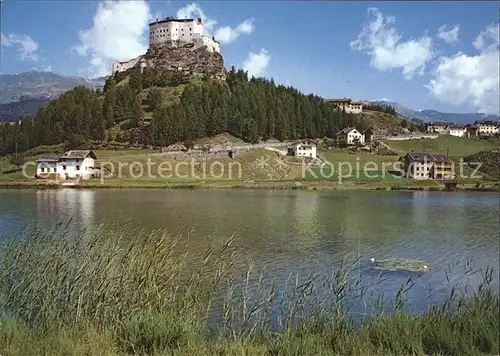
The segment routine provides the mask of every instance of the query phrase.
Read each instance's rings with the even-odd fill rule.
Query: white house
[[[353,101],[352,99],[348,98],[344,98],[342,99],[329,99],[324,101],[328,103],[329,103],[339,110],[343,110],[347,113],[349,113],[358,114],[363,112],[363,105],[361,102],[357,101]]]
[[[449,125],[446,131],[447,134],[458,137],[464,137],[466,133],[466,129],[464,125]]]
[[[96,175],[94,164],[96,157],[93,151],[89,150],[72,150],[66,152],[61,156],[40,157],[37,162],[36,178],[47,178],[57,180],[63,180],[79,178],[88,179]]]
[[[46,156],[44,157],[40,157],[37,161],[36,177],[42,178],[52,176],[55,178],[57,176],[58,168],[59,156]]]
[[[288,150],[289,150],[289,154],[298,157],[307,157],[316,158],[317,156],[316,151],[317,145],[315,141],[308,139],[300,141],[299,141],[291,145]]]
[[[336,134],[336,139],[337,145],[341,146],[345,146],[354,145],[357,143],[364,145],[365,141],[365,138],[363,134],[359,132],[356,128],[352,127],[348,127],[343,129]]]
[[[478,129],[477,134],[481,136],[485,136],[494,135],[500,133],[500,123],[499,121],[489,120],[479,120],[474,122],[474,127],[475,125]]]

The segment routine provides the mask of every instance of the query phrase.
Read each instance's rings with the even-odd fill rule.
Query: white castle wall
[[[207,47],[207,50],[211,52],[221,53],[220,52],[220,44],[216,41],[213,39],[206,36],[202,36],[202,44]]]
[[[171,20],[164,20],[155,22],[150,25],[150,45],[166,43],[172,41],[192,42],[196,39],[203,37],[203,25],[202,21],[193,19],[183,20],[169,19]]]
[[[118,62],[114,63],[112,69],[113,73],[125,71],[136,66],[139,61],[143,58],[143,55],[141,55],[128,61]]]

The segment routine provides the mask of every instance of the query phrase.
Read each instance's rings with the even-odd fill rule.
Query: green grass
[[[344,265],[324,280],[314,276],[304,281],[288,280],[286,289],[280,290],[271,277],[241,266],[242,255],[233,237],[219,245],[207,242],[207,250],[198,259],[185,254],[189,240],[160,231],[149,234],[122,226],[72,236],[64,228],[54,231],[35,230],[27,232],[23,239],[3,239],[0,267],[0,355],[8,355],[260,355],[493,355],[499,353],[499,294],[486,285],[492,273],[485,271],[485,282],[475,293],[474,297],[458,297],[453,290],[444,305],[431,308],[423,315],[408,314],[403,310],[404,292],[399,294],[393,312],[378,313],[358,327],[354,326],[345,306],[350,295],[363,295],[349,277],[355,265]],[[315,293],[319,286],[333,291],[327,299]],[[210,328],[208,322],[211,317],[219,317],[219,329]],[[281,315],[277,328],[271,325],[271,315]]]
[[[476,140],[456,137],[448,135],[442,135],[435,139],[422,139],[416,140],[394,141],[383,141],[390,146],[403,154],[411,150],[419,152],[448,155],[451,157],[465,157],[481,151],[498,148],[499,142],[490,141]]]
[[[370,126],[374,128],[385,130],[389,133],[402,131],[401,123],[401,119],[393,115],[385,113],[374,111],[364,111],[364,112],[355,116],[356,120],[363,122],[364,127]]]
[[[213,137],[207,137],[198,139],[194,141],[195,144],[202,145],[210,143],[217,143],[228,142],[234,145],[241,145],[246,143],[241,139],[231,135],[231,134],[227,133],[223,133]]]
[[[395,182],[403,179],[393,175],[387,172],[397,169],[396,165],[399,156],[381,155],[374,155],[362,153],[353,153],[343,150],[327,150],[319,152],[320,156],[328,162],[321,167],[315,167],[310,169],[313,173],[307,171],[306,180],[320,180],[324,179],[338,181],[340,172],[342,176],[342,180],[350,180],[376,182],[377,181],[382,182]]]

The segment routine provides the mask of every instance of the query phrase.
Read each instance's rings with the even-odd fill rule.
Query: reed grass
[[[427,312],[419,315],[408,313],[404,308],[404,295],[415,281],[410,281],[402,287],[391,310],[376,307],[371,317],[355,324],[352,303],[364,303],[371,298],[369,289],[353,273],[358,261],[343,263],[327,276],[317,273],[301,278],[292,275],[282,284],[251,265],[244,271],[237,262],[242,256],[234,237],[218,245],[208,246],[200,259],[193,259],[186,253],[189,240],[180,235],[169,235],[162,231],[146,233],[138,229],[119,229],[103,228],[93,232],[70,233],[67,226],[61,225],[53,231],[34,229],[14,238],[2,238],[0,254],[0,355],[7,355],[493,355],[499,353],[499,294],[489,286],[494,275],[491,270],[484,274],[484,283],[471,295],[458,296],[454,288],[445,304],[431,306]],[[384,304],[378,299],[375,307]]]

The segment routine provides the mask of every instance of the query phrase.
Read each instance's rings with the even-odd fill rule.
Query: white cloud
[[[87,74],[92,77],[104,76],[110,74],[112,62],[132,59],[146,52],[148,45],[148,25],[150,21],[159,16],[159,13],[152,15],[149,5],[145,0],[132,1],[126,0],[119,0],[115,1],[105,1],[98,4],[92,27],[79,32],[80,43],[72,48],[81,56],[90,56],[90,67]],[[252,20],[246,20],[234,29],[226,26],[216,30],[217,21],[206,16],[199,4],[193,3],[178,10],[176,14],[177,18],[202,18],[204,23],[204,31],[207,36],[211,36],[215,33],[220,33],[222,43],[229,43],[234,41],[242,34],[250,34],[254,29]],[[227,32],[226,27],[232,31]]]
[[[49,63],[48,65],[44,65],[37,67],[32,67],[33,72],[34,71],[43,72],[53,72],[52,66]]]
[[[222,27],[217,29],[214,36],[216,40],[223,44],[228,44],[233,42],[243,34],[250,34],[254,31],[253,19],[248,19],[243,22],[235,28],[231,28],[230,26]]]
[[[2,33],[1,34],[1,45],[3,45],[9,47],[11,45],[7,37]]]
[[[420,75],[424,72],[426,64],[433,58],[432,43],[432,39],[425,35],[417,39],[410,39],[406,41],[401,41],[402,37],[392,25],[395,23],[395,17],[391,16],[385,16],[375,8],[369,8],[368,13],[371,17],[370,21],[364,24],[363,28],[356,40],[350,42],[350,46],[354,50],[362,51],[371,56],[371,65],[379,70],[385,71],[393,69],[401,69],[405,79],[410,79],[416,74]]]
[[[481,50],[486,46],[488,41],[494,42],[489,45],[494,44],[498,45],[500,34],[500,28],[499,24],[496,25],[492,24],[488,26],[487,26],[485,30],[481,31],[473,43],[474,47],[479,50]]]
[[[442,25],[438,30],[438,34],[437,35],[440,39],[449,44],[453,44],[458,42],[459,26],[460,25],[457,25],[448,30],[446,29],[447,27],[446,25]]]
[[[146,52],[147,48],[147,36],[148,24],[151,17],[149,5],[144,0],[134,1],[119,0],[117,1],[106,1],[98,4],[92,27],[88,29],[79,32],[80,44],[74,47],[74,48],[80,56],[91,56],[89,75],[93,77],[103,76],[109,74],[111,68],[111,64],[115,61],[131,59]]]
[[[443,102],[456,105],[471,104],[480,112],[487,113],[499,113],[499,100],[500,94],[499,85],[499,67],[500,63],[499,48],[499,24],[489,26],[479,34],[473,44],[479,52],[475,55],[469,55],[459,52],[450,57],[440,57],[437,68],[433,74],[433,78],[427,86],[431,94],[437,99]]]
[[[178,10],[177,13],[177,18],[201,18],[204,23],[204,27],[205,35],[210,37],[213,36],[222,44],[228,44],[233,42],[243,34],[250,34],[254,31],[253,19],[247,19],[235,28],[228,26],[216,28],[218,21],[207,16],[198,4],[192,3]]]
[[[203,21],[205,34],[208,36],[212,36],[214,29],[218,22],[215,20],[207,17],[199,5],[195,3],[192,3],[182,8],[177,11],[177,18],[181,19],[190,18],[201,18]]]
[[[256,77],[264,74],[267,67],[270,61],[271,57],[266,49],[262,48],[258,53],[250,52],[247,58],[243,63],[243,69],[248,72],[249,77],[253,76]]]
[[[2,32],[1,37],[1,45],[7,47],[16,46],[19,54],[19,58],[22,60],[30,59],[36,61],[38,58],[38,54],[36,53],[39,47],[38,43],[32,39],[29,35],[12,33],[7,36],[5,36]]]

